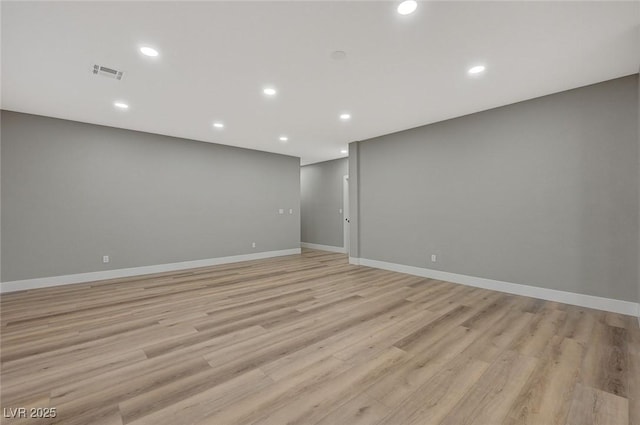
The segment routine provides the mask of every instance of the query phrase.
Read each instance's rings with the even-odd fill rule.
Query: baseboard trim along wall
[[[526,285],[506,282],[430,269],[362,258],[349,258],[350,264],[356,264],[429,278],[502,292],[569,304],[633,316],[640,316],[640,303],[631,302],[563,291]]]
[[[332,246],[317,244],[309,243],[305,242],[301,242],[301,247],[304,248],[313,249],[332,252],[341,253],[346,253],[346,249],[343,247]]]
[[[39,278],[4,282],[0,283],[0,293],[5,293],[33,289],[104,280],[181,270],[186,269],[203,267],[283,256],[301,254],[301,248],[294,248],[283,250],[262,252],[198,260],[180,262],[120,269],[75,274],[69,275]]]

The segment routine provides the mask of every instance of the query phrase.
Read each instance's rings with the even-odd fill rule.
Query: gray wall
[[[314,164],[301,167],[301,241],[311,243],[339,247],[344,247],[343,216],[339,211],[343,209],[343,177],[348,174],[348,158],[343,158]]]
[[[359,257],[498,280],[630,301],[638,300],[639,171],[638,156],[638,76],[627,77],[519,103],[358,143]],[[431,253],[438,254],[438,263],[430,262]]]
[[[349,257],[360,258],[360,245],[359,218],[360,216],[359,201],[360,192],[358,188],[360,184],[359,175],[359,160],[360,156],[359,152],[360,142],[354,142],[349,144],[349,155],[348,159],[349,173],[349,219],[350,223],[349,228]]]
[[[7,281],[211,258],[257,252],[298,248],[300,240],[299,204],[300,184],[298,158],[132,131],[18,113],[2,111],[1,150],[2,196],[2,281]],[[102,255],[111,255],[110,264],[102,264]],[[286,215],[278,214],[279,207],[285,209]],[[255,249],[250,246],[254,240],[258,244]],[[295,214],[287,214],[290,207]]]

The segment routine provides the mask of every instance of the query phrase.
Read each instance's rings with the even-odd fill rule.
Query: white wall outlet
[[[104,255],[102,258],[102,262],[105,263],[109,263],[110,261],[110,257],[108,255]]]
[[[292,215],[293,213],[293,209],[289,209],[289,214]]]
[[[280,208],[278,211],[279,214],[284,214],[284,209]]]
[[[437,262],[437,255],[435,254],[431,254],[431,262],[435,262],[433,263]]]
[[[339,214],[343,214],[343,210],[341,207],[339,210]]]
[[[256,242],[252,242],[252,248],[256,248]]]

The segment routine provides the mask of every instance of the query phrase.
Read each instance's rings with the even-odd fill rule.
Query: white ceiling
[[[395,12],[398,2],[371,1],[177,2],[2,2],[2,108],[11,110],[300,156],[303,164],[341,157],[348,143],[638,72],[640,61],[640,2],[482,2],[421,2],[415,14],[403,17]],[[122,82],[92,75],[91,71],[95,63],[126,71]],[[486,64],[487,70],[480,78],[470,78],[465,71],[477,63]],[[161,52],[155,59],[140,55],[138,47],[149,44]],[[275,98],[266,98],[261,91],[269,83],[279,90]],[[125,100],[131,107],[125,112],[112,107],[115,100]],[[345,50],[347,58],[338,62],[330,57],[334,50]],[[337,116],[346,110],[352,114],[352,121],[342,123]],[[223,131],[211,127],[214,119],[226,123]],[[290,137],[286,144],[279,141],[281,134]]]

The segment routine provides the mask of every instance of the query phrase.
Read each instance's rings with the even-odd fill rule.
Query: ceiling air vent
[[[123,75],[123,71],[119,71],[114,69],[103,66],[98,65],[96,64],[93,68],[93,74],[98,75],[104,76],[105,77],[114,79],[121,80]]]

